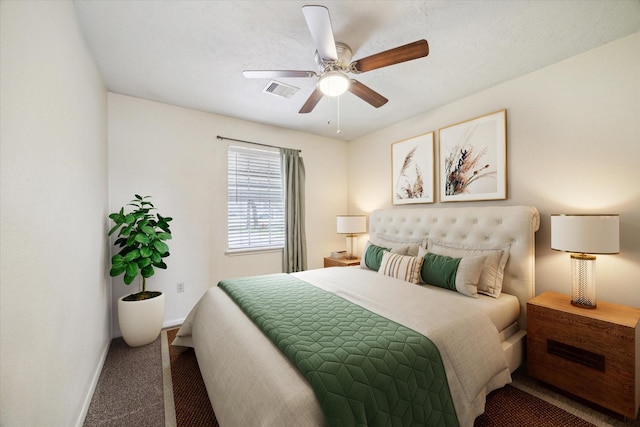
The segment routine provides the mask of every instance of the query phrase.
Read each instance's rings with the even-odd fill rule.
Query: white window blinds
[[[283,185],[281,165],[281,157],[279,152],[235,146],[229,146],[228,151],[228,250],[257,249],[284,246],[284,233],[285,229]]]

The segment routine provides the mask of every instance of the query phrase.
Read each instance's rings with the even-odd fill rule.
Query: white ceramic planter
[[[122,296],[118,301],[118,315],[119,325],[123,338],[128,345],[132,347],[139,347],[153,342],[159,335],[163,324],[164,316],[165,296],[162,294],[154,298],[140,301],[124,301]]]

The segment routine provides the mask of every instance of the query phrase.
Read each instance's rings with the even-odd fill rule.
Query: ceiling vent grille
[[[279,82],[275,81],[270,81],[268,85],[263,89],[263,92],[286,98],[291,98],[299,89],[299,88]]]

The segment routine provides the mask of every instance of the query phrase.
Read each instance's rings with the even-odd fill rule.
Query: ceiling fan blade
[[[373,70],[384,67],[427,56],[429,52],[429,47],[427,41],[423,39],[418,41],[369,56],[352,62],[350,67],[352,72],[359,73]]]
[[[316,88],[312,93],[300,110],[299,113],[302,114],[308,113],[312,111],[323,96],[323,94],[320,90]]]
[[[317,77],[316,73],[312,71],[283,70],[244,70],[243,73],[244,77],[249,78],[266,78],[264,79],[273,78],[304,78]]]
[[[378,108],[387,103],[389,99],[387,99],[367,86],[357,81],[352,79],[348,91],[357,96],[374,107]]]
[[[324,6],[308,5],[301,8],[310,31],[319,55],[322,60],[337,61],[338,58],[337,51],[328,9]]]

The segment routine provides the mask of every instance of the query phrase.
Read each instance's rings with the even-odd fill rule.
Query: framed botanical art
[[[439,130],[439,185],[440,201],[444,202],[455,201],[506,200],[507,192],[506,147],[506,109],[446,127]]]
[[[434,131],[391,144],[392,196],[393,205],[420,203],[434,203]]]

